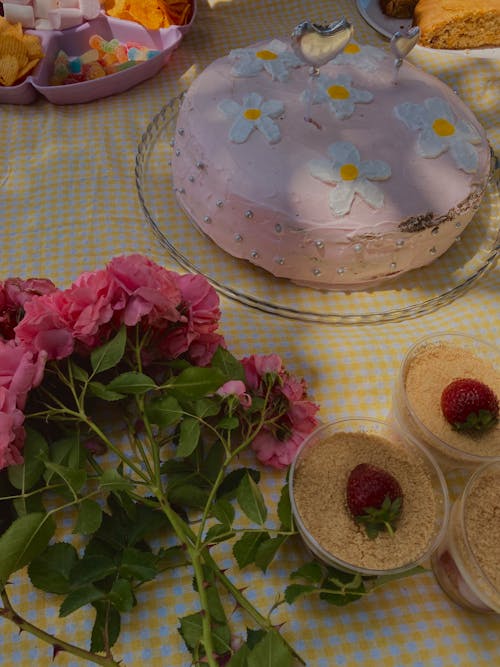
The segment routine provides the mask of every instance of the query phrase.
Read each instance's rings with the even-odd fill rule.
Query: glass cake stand
[[[250,307],[269,313],[301,321],[319,322],[329,324],[367,324],[397,321],[427,313],[449,303],[463,293],[495,265],[500,251],[500,196],[497,183],[492,179],[482,204],[474,219],[457,242],[441,257],[427,267],[410,272],[376,289],[360,292],[342,292],[320,291],[298,286],[284,279],[278,279],[247,261],[234,258],[220,249],[181,211],[176,202],[171,182],[170,164],[177,113],[182,100],[182,95],[171,100],[153,119],[142,136],[136,157],[135,174],[139,198],[146,220],[161,244],[183,269],[204,275],[219,293]]]

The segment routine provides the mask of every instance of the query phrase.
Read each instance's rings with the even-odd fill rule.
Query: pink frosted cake
[[[481,202],[490,172],[490,150],[484,131],[473,114],[452,90],[435,77],[405,62],[394,83],[394,58],[376,47],[350,42],[337,58],[321,68],[319,76],[310,77],[310,68],[298,58],[285,40],[273,40],[233,51],[209,65],[188,90],[178,115],[173,162],[173,183],[178,201],[191,220],[222,249],[277,276],[320,289],[365,289],[432,262],[445,252],[463,231]]]

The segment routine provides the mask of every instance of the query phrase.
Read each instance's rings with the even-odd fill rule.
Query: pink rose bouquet
[[[140,254],[113,258],[105,268],[80,275],[68,289],[59,289],[49,280],[11,278],[0,284],[0,492],[0,592],[3,605],[0,614],[53,645],[55,654],[62,649],[100,665],[118,665],[112,651],[119,635],[120,615],[136,606],[135,587],[158,576],[169,550],[151,548],[145,536],[171,534],[177,542],[176,548],[191,565],[201,609],[180,620],[179,630],[195,664],[236,666],[251,648],[233,633],[221,606],[218,589],[224,587],[257,625],[262,650],[277,651],[290,660],[297,655],[266,616],[261,615],[219,567],[212,552],[216,545],[229,539],[240,568],[254,562],[264,571],[285,542],[295,534],[286,483],[281,494],[278,525],[266,526],[267,508],[258,485],[261,472],[244,464],[254,454],[261,463],[278,469],[287,468],[301,442],[316,426],[317,406],[308,399],[305,382],[290,375],[277,354],[234,358],[218,330],[221,312],[217,293],[202,276],[170,272]],[[61,617],[87,605],[95,614],[90,650],[81,649],[30,624],[13,611],[7,585],[12,575],[25,566],[33,586],[61,598]],[[55,539],[61,507],[74,509],[74,532],[88,541],[83,553],[68,539]],[[234,502],[247,522],[258,525],[258,530],[236,526]],[[55,574],[63,561],[66,571]],[[51,511],[44,509],[50,497]]]

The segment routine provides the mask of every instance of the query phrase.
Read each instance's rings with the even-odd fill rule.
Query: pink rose
[[[144,256],[137,254],[116,257],[108,265],[108,269],[127,296],[127,300],[123,320],[126,325],[135,325],[144,317],[146,317],[148,325],[159,328],[165,328],[169,322],[178,322],[180,315],[177,308],[181,300],[180,292],[175,282],[174,273],[168,271]]]
[[[4,342],[0,340],[0,386],[6,389],[15,397],[16,405],[20,410],[24,408],[29,391],[34,387],[39,385],[43,377],[46,358],[46,353],[42,352],[38,354],[34,354],[33,352],[21,345],[17,345],[12,341]]]
[[[70,288],[61,293],[58,303],[60,315],[67,328],[78,341],[91,349],[97,347],[108,339],[110,333],[113,329],[113,320],[117,312],[122,311],[126,303],[126,296],[110,272],[105,269],[92,272],[86,272],[80,275]]]
[[[24,417],[23,413],[16,405],[15,395],[3,386],[0,386],[0,469],[23,462],[21,451],[23,447],[25,438],[25,432],[23,427]]]
[[[71,331],[62,315],[62,302],[65,296],[58,290],[49,294],[34,298],[25,304],[25,315],[15,329],[15,341],[25,346],[35,352],[46,351],[48,359],[61,359],[70,355],[74,348],[74,340]]]
[[[246,408],[250,407],[252,403],[252,399],[250,395],[246,392],[246,386],[242,381],[238,380],[230,380],[223,385],[217,390],[217,394],[223,397],[233,395],[237,397],[241,405]]]
[[[252,355],[241,360],[244,367],[247,386],[253,390],[257,390],[262,380],[266,373],[276,373],[280,374],[282,371],[282,360],[278,355],[274,354],[268,355]]]
[[[46,294],[56,290],[55,285],[50,280],[38,278],[34,278],[26,280],[19,278],[9,278],[3,283],[0,282],[0,337],[7,339],[14,339],[14,329],[23,315],[23,311],[25,303],[35,296]]]
[[[256,436],[251,445],[252,449],[256,452],[257,458],[262,464],[279,469],[287,468],[292,462],[297,451],[305,438],[305,434],[295,430],[287,440],[281,441],[274,437],[269,431],[263,430]]]
[[[227,347],[223,336],[215,333],[208,333],[206,334],[200,334],[191,344],[187,353],[190,360],[195,365],[204,367],[209,365],[218,347]]]
[[[176,280],[182,296],[183,303],[187,312],[188,322],[188,326],[190,330],[197,334],[210,333],[216,330],[218,326],[221,313],[219,306],[220,303],[219,298],[215,290],[202,275],[183,274],[177,276]]]

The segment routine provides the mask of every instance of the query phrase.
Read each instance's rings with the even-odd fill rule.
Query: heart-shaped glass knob
[[[291,36],[292,46],[296,54],[306,62],[316,68],[320,67],[330,61],[343,50],[351,38],[353,33],[353,27],[345,18],[325,26],[315,24],[309,21],[305,21],[299,24],[293,31]]]

